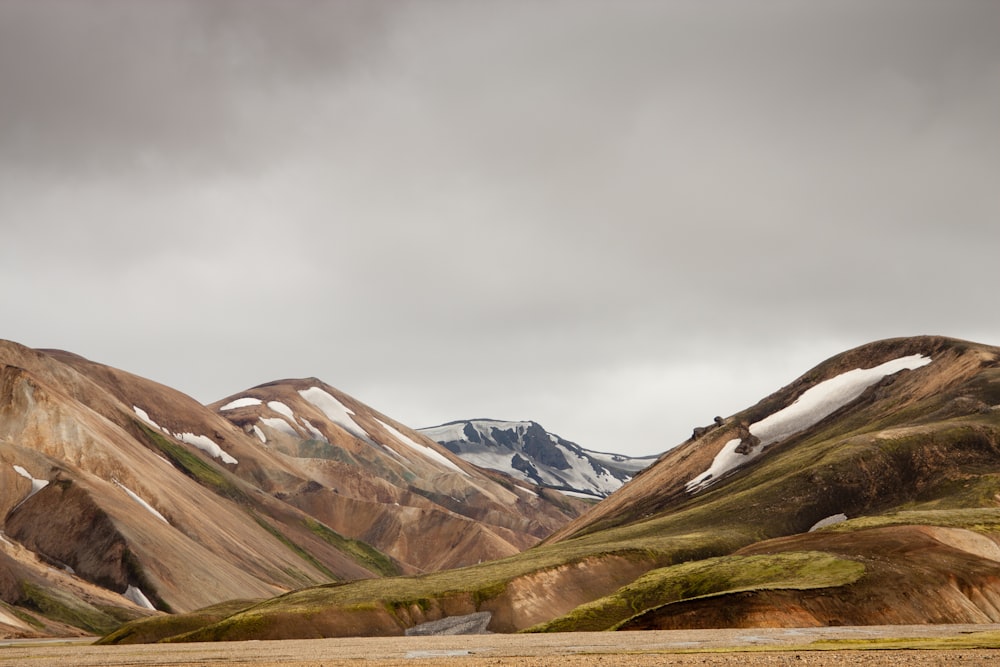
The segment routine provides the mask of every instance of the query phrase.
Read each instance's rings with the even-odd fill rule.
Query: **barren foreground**
[[[994,665],[1000,658],[1000,649],[962,647],[947,649],[820,650],[813,642],[828,640],[867,641],[906,639],[908,645],[918,647],[921,640],[949,637],[975,637],[975,632],[1000,632],[1000,625],[927,625],[784,629],[745,629],[506,635],[370,638],[118,646],[92,646],[80,643],[27,641],[0,642],[0,665],[39,667],[109,667],[127,665],[172,666],[229,665],[233,667],[396,667],[483,667],[487,665],[579,667],[618,665],[738,665],[745,667],[756,665]]]

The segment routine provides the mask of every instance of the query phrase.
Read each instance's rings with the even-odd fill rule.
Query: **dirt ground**
[[[538,635],[495,635],[337,639],[98,647],[80,643],[28,641],[0,641],[0,666],[49,667],[113,667],[136,666],[169,667],[217,665],[236,667],[463,667],[510,666],[590,667],[684,665],[752,667],[756,665],[1000,665],[1000,649],[821,651],[808,649],[811,642],[822,639],[862,639],[940,637],[989,630],[1000,630],[1000,625],[886,626],[786,629],[656,631],[605,633],[561,633]]]

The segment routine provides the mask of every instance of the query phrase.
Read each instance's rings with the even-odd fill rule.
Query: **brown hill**
[[[237,598],[267,597],[308,585],[416,571],[515,553],[575,515],[572,502],[549,503],[527,487],[489,476],[438,451],[425,457],[405,452],[410,437],[417,446],[428,443],[406,428],[317,382],[283,383],[258,390],[270,401],[283,397],[318,431],[299,437],[263,426],[264,442],[233,413],[236,422],[163,385],[61,351],[38,351],[0,340],[0,554],[0,634],[65,633],[66,625],[92,632],[105,630],[120,620],[160,610],[182,612]],[[355,442],[296,392],[317,387],[353,407],[370,435]],[[398,558],[386,555],[352,534],[386,545]],[[394,487],[379,475],[406,482]],[[327,520],[351,534],[339,533]],[[344,521],[336,510],[352,515]]]

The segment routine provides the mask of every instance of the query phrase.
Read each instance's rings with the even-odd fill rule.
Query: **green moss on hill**
[[[807,589],[840,586],[857,580],[866,572],[863,564],[826,553],[809,551],[755,556],[728,556],[681,564],[653,570],[613,594],[576,608],[570,613],[546,623],[529,628],[528,632],[596,631],[608,630],[638,614],[673,602],[722,593],[771,589]]]
[[[400,568],[390,557],[364,542],[344,537],[321,523],[309,518],[305,518],[302,523],[310,531],[342,552],[349,555],[357,562],[376,574],[388,577],[400,575]]]

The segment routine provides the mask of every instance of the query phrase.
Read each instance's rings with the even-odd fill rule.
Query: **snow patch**
[[[462,422],[454,424],[448,424],[427,428],[418,429],[422,433],[433,440],[439,442],[450,442],[466,440],[467,438],[464,432],[465,423]]]
[[[166,430],[161,428],[156,422],[151,419],[146,411],[136,406],[132,406],[134,411],[138,417],[149,425],[159,430]]]
[[[31,490],[25,498],[21,501],[26,500],[37,493],[43,488],[49,484],[48,480],[34,478],[25,468],[19,465],[12,465],[13,469],[21,476],[31,481]]]
[[[327,438],[316,428],[306,419],[303,418],[299,420],[301,423],[312,436],[314,439],[323,441],[328,442]]]
[[[294,413],[290,407],[279,401],[269,401],[266,406],[273,411],[278,413],[288,418],[292,421],[296,420]]]
[[[449,459],[439,452],[425,445],[419,443],[390,425],[381,420],[375,420],[384,428],[398,441],[414,450],[425,457],[464,475],[469,476],[466,472]]]
[[[226,411],[244,407],[260,405],[262,402],[260,399],[252,397],[240,397],[224,405],[219,408],[220,411]]]
[[[846,521],[849,518],[843,513],[838,513],[822,519],[809,528],[808,532],[811,532]]]
[[[275,417],[271,418],[261,417],[259,421],[268,427],[274,430],[291,436],[297,438],[301,435],[282,417]]]
[[[173,435],[178,439],[203,451],[213,457],[221,460],[225,463],[237,465],[238,460],[229,454],[207,436],[190,433],[181,433]]]
[[[116,479],[111,480],[126,493],[131,498],[151,514],[165,523],[170,525],[168,520],[150,504],[133,491]]]
[[[138,587],[129,585],[123,595],[126,598],[138,606],[155,611],[155,607]]]
[[[267,440],[265,435],[258,425],[254,424],[253,427],[253,432],[255,433],[262,443],[266,444]]]
[[[561,489],[553,489],[567,496],[590,500],[602,500],[601,496],[595,494],[576,491],[565,490]]]
[[[917,354],[891,360],[872,368],[851,370],[815,385],[804,392],[790,405],[749,426],[750,433],[760,439],[760,444],[747,454],[740,454],[735,451],[740,442],[739,438],[728,441],[716,456],[709,468],[688,482],[686,487],[689,492],[697,492],[717,481],[722,475],[755,458],[768,446],[809,428],[857,398],[870,386],[885,377],[906,369],[915,369],[930,364],[931,358]]]
[[[214,458],[217,458],[228,464],[238,464],[238,460],[226,452],[213,441],[206,436],[189,433],[173,433],[169,430],[159,425],[151,419],[146,411],[136,406],[132,406],[134,411],[143,421],[152,426],[176,439],[191,445],[205,452]]]
[[[298,392],[304,399],[316,407],[329,419],[353,435],[366,441],[370,441],[370,436],[353,418],[354,412],[345,406],[336,398],[319,387],[312,387]]]

